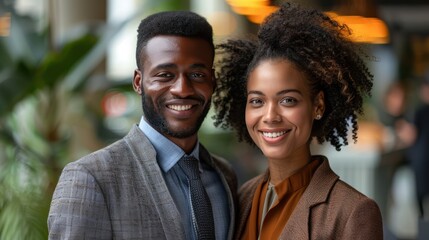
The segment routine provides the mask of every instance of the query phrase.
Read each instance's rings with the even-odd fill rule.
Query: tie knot
[[[198,161],[196,158],[189,156],[184,156],[179,160],[179,164],[189,179],[196,179],[200,178],[199,171]]]

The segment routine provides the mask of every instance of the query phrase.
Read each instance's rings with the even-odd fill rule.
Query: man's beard
[[[169,127],[168,122],[162,114],[155,111],[155,107],[151,99],[146,98],[144,91],[141,96],[142,96],[142,101],[143,111],[146,121],[155,129],[159,132],[164,135],[169,136],[176,138],[186,138],[191,136],[197,133],[203,122],[210,108],[210,102],[205,106],[204,110],[197,120],[194,126],[188,126],[188,128],[175,131]],[[158,109],[161,109],[167,107],[158,102]],[[199,101],[203,102],[202,100]]]

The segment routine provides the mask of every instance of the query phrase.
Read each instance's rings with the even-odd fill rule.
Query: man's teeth
[[[192,105],[168,105],[168,108],[178,111],[185,111],[191,109]]]
[[[286,131],[282,131],[280,132],[263,132],[263,135],[266,137],[271,138],[275,138],[283,135],[287,132]]]

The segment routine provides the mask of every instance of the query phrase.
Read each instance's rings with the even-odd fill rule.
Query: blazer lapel
[[[238,239],[244,234],[251,209],[254,196],[258,185],[265,181],[268,181],[269,175],[269,170],[267,169],[264,174],[259,175],[246,182],[239,190],[239,196],[238,217],[237,226],[234,239]]]
[[[312,207],[326,201],[332,188],[339,177],[332,171],[326,158],[322,156],[315,156],[312,158],[321,158],[322,162],[314,174],[308,186],[294,210],[283,231],[279,239],[310,239],[310,233],[309,233],[311,224],[310,219]]]
[[[139,162],[140,171],[144,172],[143,179],[140,186],[137,186],[139,192],[142,193],[147,192],[148,187],[153,203],[153,207],[157,209],[158,214],[160,218],[160,222],[167,239],[185,239],[184,230],[181,221],[181,217],[178,210],[175,205],[174,201],[169,192],[163,177],[162,172],[157,162],[155,149],[153,147],[142,131],[135,125],[125,139],[134,153],[137,162]],[[156,229],[156,224],[154,226]]]

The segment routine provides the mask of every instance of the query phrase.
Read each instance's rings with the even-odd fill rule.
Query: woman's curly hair
[[[213,102],[216,113],[213,117],[216,126],[235,130],[239,140],[254,144],[246,128],[245,119],[245,111],[247,95],[246,87],[248,75],[261,61],[271,59],[286,59],[294,63],[299,69],[305,73],[312,89],[312,97],[314,98],[318,92],[323,91],[325,102],[325,111],[322,119],[314,122],[312,134],[320,144],[327,140],[338,150],[348,144],[348,129],[351,128],[353,141],[357,140],[357,116],[363,113],[363,98],[370,95],[373,83],[373,77],[364,63],[363,57],[368,57],[352,42],[348,38],[351,33],[346,25],[342,25],[330,18],[319,10],[303,8],[295,4],[285,3],[265,20],[260,27],[257,39],[229,40],[216,46],[216,50],[220,57],[216,63],[218,68],[217,72],[218,86],[213,97]]]

